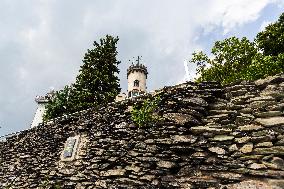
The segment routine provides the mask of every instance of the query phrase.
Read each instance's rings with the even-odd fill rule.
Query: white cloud
[[[206,8],[206,13],[201,23],[203,27],[207,28],[206,32],[210,32],[217,27],[222,27],[224,34],[228,33],[236,27],[239,27],[247,23],[251,22],[255,20],[259,17],[260,13],[263,8],[269,4],[273,3],[275,1],[267,0],[229,0],[231,1],[225,0],[218,0],[214,1],[210,1],[210,6]]]

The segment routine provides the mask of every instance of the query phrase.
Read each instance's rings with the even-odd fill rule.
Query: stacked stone
[[[110,104],[97,110],[91,109],[60,117],[45,125],[31,129],[0,143],[0,188],[11,184],[12,188],[35,188],[45,185],[59,184],[64,188],[218,188],[243,188],[250,185],[267,188],[271,186],[280,186],[284,175],[284,142],[283,132],[284,118],[283,114],[284,106],[284,76],[280,75],[255,82],[241,82],[233,85],[222,87],[217,83],[212,82],[202,83],[187,83],[173,87],[167,87],[154,93],[162,98],[156,114],[163,118],[157,123],[147,127],[138,127],[133,124],[130,111],[132,106],[148,98],[154,98],[150,94],[135,98]],[[74,161],[62,161],[61,156],[67,137],[80,134],[81,138]]]

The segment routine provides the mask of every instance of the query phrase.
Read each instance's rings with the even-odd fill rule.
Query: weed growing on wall
[[[160,97],[156,97],[153,99],[148,99],[144,100],[142,104],[140,104],[134,105],[133,109],[131,112],[131,118],[134,123],[140,127],[150,126],[160,120],[160,117],[154,112],[156,111],[161,100],[161,98]]]

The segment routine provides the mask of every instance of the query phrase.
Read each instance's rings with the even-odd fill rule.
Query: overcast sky
[[[37,0],[0,0],[0,127],[0,136],[9,133],[29,128],[36,109],[35,96],[46,94],[51,88],[60,89],[65,85],[73,82],[82,63],[82,59],[87,49],[92,47],[93,40],[98,40],[107,34],[111,34],[120,38],[118,46],[119,58],[122,62],[120,66],[120,82],[122,89],[126,92],[126,70],[129,65],[128,60],[135,56],[142,55],[144,64],[148,67],[149,74],[148,79],[148,89],[153,90],[167,85],[173,85],[185,81],[188,77],[185,70],[184,60],[188,60],[194,50],[203,50],[208,53],[214,42],[232,36],[240,37],[245,36],[252,40],[256,34],[269,23],[276,21],[284,9],[284,0],[278,0],[138,0]],[[190,79],[194,76],[195,68],[188,64]]]

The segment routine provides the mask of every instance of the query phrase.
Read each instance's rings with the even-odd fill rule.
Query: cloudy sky
[[[46,94],[51,88],[60,89],[65,85],[73,82],[79,69],[84,54],[88,48],[92,48],[92,42],[108,34],[119,36],[118,53],[121,61],[120,70],[121,88],[126,91],[126,70],[129,65],[128,60],[140,54],[143,58],[143,62],[148,68],[149,72],[148,89],[153,90],[165,86],[177,84],[193,77],[195,68],[188,64],[188,76],[185,70],[184,60],[188,60],[194,50],[203,50],[208,53],[214,42],[232,36],[245,36],[252,40],[256,34],[268,24],[275,21],[284,10],[284,0],[278,0],[147,0],[59,0],[0,0],[0,127],[0,136],[9,133],[29,128],[36,109],[35,96]]]

